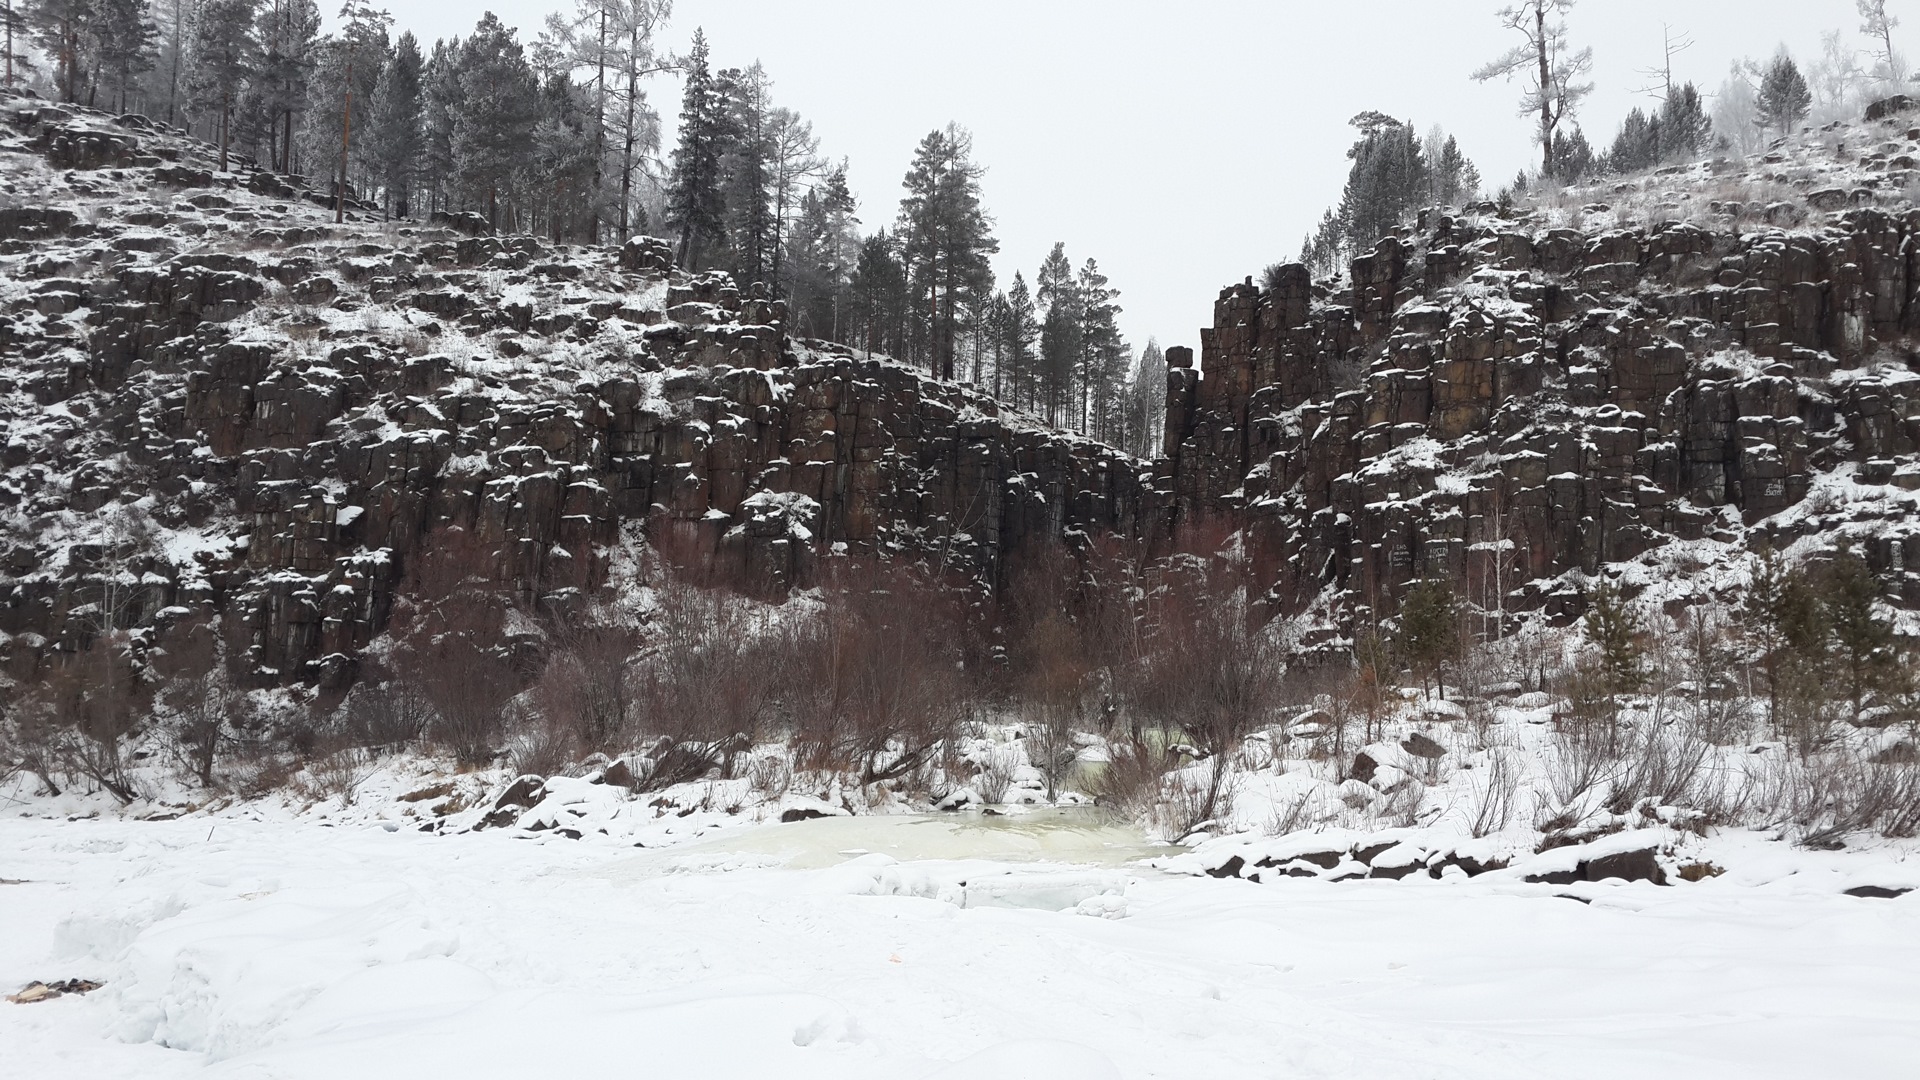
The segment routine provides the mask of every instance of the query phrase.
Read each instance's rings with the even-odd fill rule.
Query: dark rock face
[[[681,274],[665,241],[638,237],[618,249],[565,247],[499,234],[471,214],[398,229],[368,228],[353,201],[335,225],[331,198],[236,161],[234,174],[214,171],[207,147],[142,121],[6,98],[0,119],[28,137],[0,152],[79,162],[35,204],[0,207],[0,347],[0,510],[12,524],[0,536],[0,658],[18,679],[91,639],[92,615],[113,580],[141,583],[119,617],[146,643],[172,619],[221,612],[258,683],[302,681],[344,688],[426,548],[456,530],[472,548],[474,568],[544,607],[577,603],[607,585],[610,566],[644,539],[721,580],[773,600],[818,578],[824,559],[936,562],[951,578],[991,590],[1023,551],[1075,534],[1147,537],[1171,513],[1149,467],[1114,450],[1003,414],[992,399],[881,359],[787,338],[785,302],[717,273]],[[88,534],[90,514],[129,523],[92,549],[63,542]]]
[[[1674,541],[1716,540],[1736,548],[1764,537],[1777,547],[1842,522],[1804,510],[1816,475],[1853,470],[1887,498],[1843,509],[1854,526],[1874,525],[1863,555],[1899,583],[1899,599],[1919,603],[1920,526],[1904,487],[1920,484],[1920,381],[1899,361],[1920,327],[1919,286],[1920,211],[1859,205],[1850,193],[1808,231],[1739,231],[1683,222],[1582,233],[1500,218],[1490,206],[1459,216],[1436,213],[1352,263],[1351,285],[1335,293],[1297,266],[1282,268],[1268,290],[1239,284],[1219,294],[1213,328],[1202,332],[1198,379],[1185,356],[1170,356],[1165,462],[1178,527],[1210,522],[1243,529],[1272,571],[1274,608],[1294,613],[1327,596],[1350,607],[1390,597],[1425,575],[1465,582],[1478,603],[1568,617],[1571,600],[1551,579],[1640,557]]]

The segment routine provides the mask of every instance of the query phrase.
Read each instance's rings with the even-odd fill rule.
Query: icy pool
[[[754,864],[806,870],[835,866],[859,855],[882,854],[903,862],[933,860],[985,860],[1020,863],[1050,862],[1115,868],[1138,860],[1167,855],[1173,848],[1148,841],[1139,829],[1112,824],[1094,808],[1046,808],[986,814],[976,812],[831,817],[726,831],[712,839],[673,848],[636,860],[634,865],[690,865],[697,860],[744,857]]]

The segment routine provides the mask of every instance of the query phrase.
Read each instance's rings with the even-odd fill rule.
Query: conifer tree
[[[521,224],[513,217],[516,176],[531,157],[538,99],[535,77],[516,34],[489,11],[460,45],[457,61],[457,95],[449,140],[454,190],[465,205],[480,208],[495,227],[516,228]]]
[[[390,216],[411,217],[413,188],[425,150],[423,79],[425,62],[412,32],[401,33],[376,82],[370,109],[366,148],[371,170],[383,193],[383,202]]]
[[[1049,425],[1060,425],[1072,400],[1075,363],[1080,351],[1081,314],[1078,309],[1080,296],[1075,284],[1073,270],[1062,243],[1056,243],[1036,275],[1035,301],[1040,315],[1036,405]]]
[[[308,106],[310,82],[319,55],[321,15],[314,0],[276,0],[258,12],[255,31],[260,50],[259,69],[250,94],[253,109],[259,112],[272,167],[284,172],[295,172],[295,134]]]
[[[982,206],[979,180],[985,170],[971,161],[972,136],[954,123],[928,134],[919,144],[904,183],[907,193],[900,205],[899,228],[916,308],[925,313],[927,357],[930,370],[941,379],[953,379],[955,352],[965,313],[991,292],[993,280],[989,257],[999,250],[992,233],[992,221]]]
[[[722,192],[722,163],[728,147],[729,107],[710,70],[707,41],[698,28],[684,65],[685,77],[678,142],[672,158],[673,167],[667,195],[668,222],[678,230],[677,262],[682,268],[695,269],[706,266],[710,253],[724,245],[726,206]]]
[[[1443,665],[1457,657],[1460,649],[1459,617],[1452,588],[1445,580],[1429,578],[1414,583],[1403,602],[1398,625],[1397,644],[1409,666],[1420,680],[1424,693],[1430,682],[1436,684],[1440,696],[1444,699]]]
[[[154,47],[159,31],[151,19],[146,0],[94,0],[90,31],[93,41],[91,52],[98,76],[89,93],[90,103],[103,105],[117,112],[128,112],[130,96],[136,89],[136,79],[154,66]],[[106,101],[97,100],[98,92],[105,89]]]
[[[54,86],[62,101],[80,103],[90,90],[92,61],[89,48],[93,43],[89,30],[93,20],[93,0],[37,0],[23,12],[32,44],[51,61]]]
[[[910,297],[906,271],[897,253],[897,243],[883,228],[862,243],[850,288],[850,293],[864,348],[868,353],[887,352],[897,356],[904,355],[907,313]]]
[[[0,64],[4,64],[4,86],[10,90],[15,84],[16,79],[32,69],[32,60],[24,48],[29,32],[27,20],[15,0],[0,0]]]
[[[1008,370],[1004,381],[1005,393],[1010,396],[1016,408],[1032,408],[1036,400],[1035,351],[1039,334],[1037,304],[1022,274],[1016,270],[1013,281],[1005,293],[1006,307],[1003,315],[1001,353]],[[997,371],[995,396],[1000,396],[1002,382]]]
[[[721,187],[725,228],[731,251],[729,267],[742,284],[764,281],[770,285],[778,235],[773,204],[770,81],[758,62],[748,69],[725,69],[716,78],[717,89],[725,102]]]
[[[1610,582],[1601,581],[1592,591],[1584,621],[1586,635],[1598,653],[1601,672],[1607,693],[1616,697],[1639,689],[1645,678],[1641,660],[1640,619],[1633,607]]]
[[[422,71],[422,171],[430,197],[430,211],[454,205],[454,195],[450,180],[453,173],[453,133],[455,118],[460,106],[459,53],[460,39],[436,41]]]
[[[1825,573],[1823,607],[1854,719],[1860,719],[1867,695],[1883,686],[1894,665],[1894,631],[1891,622],[1876,611],[1882,589],[1868,564],[1850,547],[1843,546]]]
[[[1808,116],[1812,101],[1811,92],[1798,67],[1783,49],[1765,70],[1761,80],[1757,102],[1757,122],[1764,129],[1775,129],[1783,136],[1791,133],[1792,129]]]
[[[187,95],[194,117],[208,123],[220,148],[219,169],[228,170],[235,108],[256,75],[259,55],[252,29],[256,12],[255,0],[204,0],[195,25]]]

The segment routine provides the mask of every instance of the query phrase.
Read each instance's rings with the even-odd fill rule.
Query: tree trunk
[[[336,209],[336,223],[343,223],[347,188],[351,123],[351,104],[353,65],[351,53],[349,52],[343,98],[343,134],[339,176],[339,185]]]
[[[1552,168],[1552,140],[1555,124],[1548,37],[1545,28],[1545,0],[1534,0],[1534,11],[1536,19],[1535,40],[1538,54],[1539,82],[1541,93],[1541,116],[1543,151],[1543,177],[1550,175]]]

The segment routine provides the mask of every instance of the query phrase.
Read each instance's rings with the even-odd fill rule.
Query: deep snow
[[[1023,1077],[1778,1077],[1910,1075],[1920,1056],[1920,895],[1871,901],[1838,894],[1847,868],[1747,833],[1715,838],[1706,853],[1740,869],[1701,884],[1532,886],[1505,879],[1249,883],[1040,861],[1015,829],[996,860],[994,831],[921,830],[915,818],[742,827],[666,852],[493,832],[443,837],[364,824],[191,819],[163,822],[0,819],[0,887],[0,987],[83,975],[108,983],[91,995],[0,1009],[0,1071],[17,1076],[308,1078],[521,1077],[611,1071],[640,1076]]]

